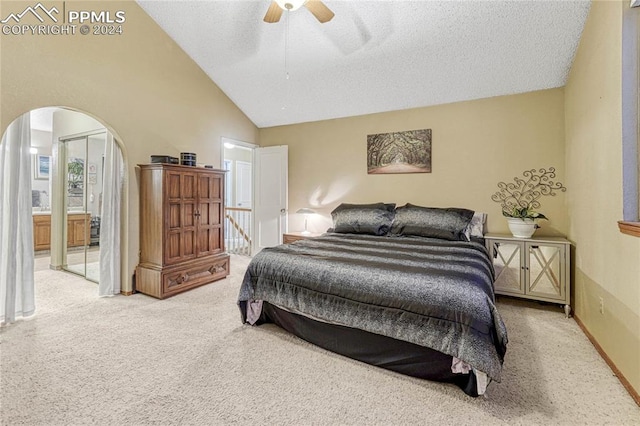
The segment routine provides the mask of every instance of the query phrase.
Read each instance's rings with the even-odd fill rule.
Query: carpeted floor
[[[595,424],[640,425],[640,410],[571,318],[567,320],[559,307],[501,298],[499,308],[507,325],[510,339],[502,383],[492,383],[485,398],[469,398],[457,387],[407,377],[332,354],[294,337],[272,325],[257,327],[242,326],[235,301],[247,259],[233,256],[231,277],[162,301],[139,294],[129,297],[97,298],[97,285],[70,274],[46,270],[36,271],[37,315],[0,329],[0,395],[1,425],[140,425],[295,424],[473,425],[512,424],[569,425]]]

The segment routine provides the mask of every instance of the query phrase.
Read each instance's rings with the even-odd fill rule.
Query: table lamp
[[[307,229],[307,224],[308,216],[317,213],[313,210],[308,208],[301,208],[295,213],[299,214],[303,214],[305,218],[304,225],[304,231],[301,233],[304,235],[309,235],[310,233]]]

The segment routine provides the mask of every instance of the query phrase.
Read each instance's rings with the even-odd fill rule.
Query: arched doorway
[[[126,190],[123,182],[126,177],[126,161],[118,139],[104,122],[85,113],[64,107],[51,107],[38,109],[28,112],[31,123],[30,141],[32,152],[30,161],[32,208],[23,212],[33,218],[33,236],[35,253],[49,254],[51,269],[61,269],[75,273],[95,282],[106,276],[106,291],[100,283],[100,295],[108,295],[120,292],[122,261],[119,248],[127,245],[126,233],[122,231],[121,223],[127,223],[121,217],[120,205],[110,208],[114,202],[123,200]],[[112,256],[102,263],[114,267],[109,271],[103,271],[100,262],[104,257],[100,251],[106,243]],[[104,216],[108,216],[110,232],[105,235]]]

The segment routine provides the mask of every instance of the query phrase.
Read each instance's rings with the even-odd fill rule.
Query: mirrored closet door
[[[98,132],[61,140],[62,150],[66,167],[66,173],[64,185],[65,191],[65,239],[63,258],[63,269],[82,276],[97,283],[100,275],[100,223],[102,204],[104,158],[106,140],[106,131]]]

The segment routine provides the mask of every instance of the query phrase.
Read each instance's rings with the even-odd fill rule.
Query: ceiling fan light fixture
[[[284,10],[293,11],[297,10],[305,4],[307,0],[275,0],[278,5]]]

